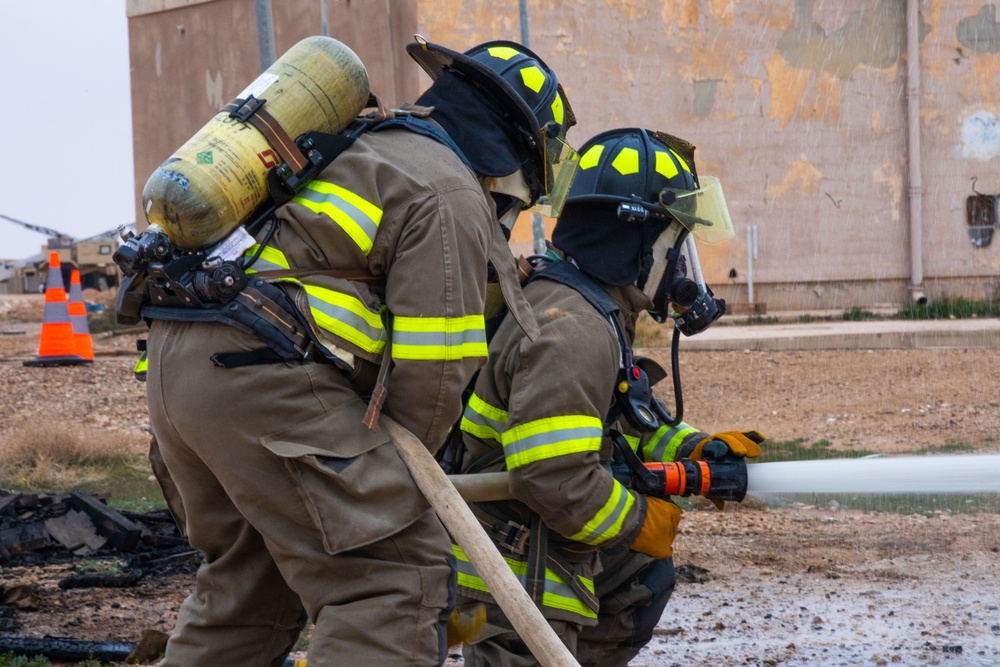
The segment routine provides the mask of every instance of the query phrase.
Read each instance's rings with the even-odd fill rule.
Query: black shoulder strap
[[[615,315],[620,309],[617,303],[594,281],[568,261],[541,257],[542,261],[536,264],[533,271],[524,283],[527,284],[537,279],[549,279],[566,285],[576,290],[596,309],[603,315],[610,318],[615,323],[616,331],[618,327]]]
[[[436,123],[412,114],[396,112],[396,116],[373,125],[370,131],[379,131],[390,128],[397,127],[406,129],[410,131],[433,139],[444,145],[453,151],[469,169],[474,171],[470,162],[452,138]]]

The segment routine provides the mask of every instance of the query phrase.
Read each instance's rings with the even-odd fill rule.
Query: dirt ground
[[[636,667],[743,665],[1000,665],[1000,515],[943,511],[906,514],[852,510],[837,501],[772,504],[750,499],[719,512],[700,502],[685,514],[675,546],[675,562],[690,581],[680,583],[649,645],[631,663]],[[866,449],[889,455],[923,453],[937,449],[1000,454],[1000,403],[995,376],[1000,350],[806,351],[802,352],[681,352],[685,421],[709,432],[756,428],[775,441],[828,441],[834,450]],[[131,434],[139,450],[147,442],[144,388],[131,377],[135,336],[93,336],[99,359],[90,367],[26,368],[20,362],[36,353],[38,325],[29,312],[40,311],[40,296],[0,299],[0,449],[41,419]],[[55,584],[72,565],[41,568],[1,567],[0,582],[34,582],[41,599],[37,610],[19,612],[20,633],[136,642],[145,628],[169,631],[194,578],[188,573],[143,580],[135,589],[61,590]],[[667,353],[651,350],[650,355],[669,367]]]

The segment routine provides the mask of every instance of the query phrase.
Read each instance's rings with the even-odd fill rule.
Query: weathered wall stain
[[[800,103],[811,76],[810,70],[794,67],[779,54],[775,53],[764,64],[770,89],[769,107],[767,113],[769,120],[779,120],[780,129],[784,131]]]
[[[901,218],[901,208],[903,204],[904,180],[904,170],[903,159],[892,159],[885,162],[874,169],[871,176],[873,182],[887,186],[890,192],[890,197],[883,198],[883,202],[890,207],[889,213],[893,222],[899,222]]]
[[[569,137],[573,144],[609,127],[638,125],[665,129],[698,144],[699,171],[721,177],[737,234],[728,244],[702,249],[706,278],[712,284],[740,286],[747,260],[746,225],[758,224],[761,252],[753,267],[760,300],[790,304],[792,286],[806,279],[817,283],[889,281],[882,298],[892,301],[904,293],[910,277],[905,0],[580,0],[527,0],[532,47],[558,72],[581,122]],[[965,203],[970,176],[979,174],[981,192],[1000,192],[1000,170],[990,168],[1000,157],[1000,46],[996,41],[1000,12],[984,11],[1000,0],[920,0],[920,106],[923,180],[924,276],[930,282],[972,285],[983,276],[1000,276],[1000,244],[973,250],[965,231]],[[422,33],[441,43],[465,47],[487,38],[518,38],[518,3],[492,0],[419,0]],[[811,234],[803,238],[801,221],[808,221]],[[725,277],[733,266],[740,272],[736,279]]]
[[[1000,53],[1000,23],[997,22],[996,9],[995,5],[983,5],[975,16],[967,17],[959,21],[956,30],[956,35],[958,42],[967,48],[975,52],[988,53]]]
[[[704,118],[708,117],[714,104],[717,87],[719,82],[714,80],[697,81],[697,79],[694,83],[694,113],[699,118]]]
[[[799,192],[812,195],[816,194],[818,184],[824,175],[803,154],[799,159],[789,164],[784,178],[781,183],[768,185],[765,190],[766,195],[772,199],[780,198],[794,188]]]
[[[983,110],[973,113],[964,119],[961,128],[961,152],[963,157],[981,160],[990,160],[1000,155],[1000,121],[994,112]]]
[[[846,81],[857,67],[866,66],[880,69],[889,67],[899,59],[904,47],[905,3],[885,0],[876,3],[873,9],[853,12],[841,28],[828,34],[812,17],[816,0],[796,0],[796,11],[793,23],[778,40],[777,51],[793,66],[818,71],[824,71]]]

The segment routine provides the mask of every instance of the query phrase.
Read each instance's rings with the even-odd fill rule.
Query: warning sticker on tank
[[[240,226],[209,253],[209,257],[218,257],[225,261],[231,261],[241,256],[247,250],[255,245],[255,239],[246,231],[244,227]]]
[[[272,85],[278,81],[280,77],[276,74],[268,72],[264,72],[236,97],[246,100],[251,95],[259,100],[261,95]]]

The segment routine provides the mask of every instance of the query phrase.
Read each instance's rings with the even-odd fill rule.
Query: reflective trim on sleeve
[[[637,436],[634,436],[626,434],[622,434],[622,436],[630,446],[633,451],[637,451],[640,444],[641,438]]]
[[[371,251],[383,212],[380,208],[342,187],[325,181],[313,180],[308,183],[292,201],[303,206],[316,213],[326,215],[339,225],[343,230],[359,247],[366,256]]]
[[[597,619],[597,614],[577,597],[571,586],[560,575],[546,567],[545,576],[545,588],[542,602],[543,606],[571,612],[590,619]],[[490,593],[488,586],[479,575],[463,550],[457,544],[452,544],[452,550],[456,558],[458,574],[457,578],[459,586],[485,593]],[[504,556],[504,559],[521,584],[525,587],[527,576],[527,563]],[[592,580],[584,577],[577,577],[581,584],[593,594],[594,585]]]
[[[565,415],[545,418],[515,426],[504,432],[501,439],[507,464],[508,470],[513,470],[523,465],[564,455],[600,451],[603,426],[599,418],[582,415]]]
[[[501,439],[500,434],[504,430],[508,417],[508,412],[490,405],[481,399],[477,394],[472,393],[464,410],[460,425],[460,430],[484,441],[493,441],[499,444]]]
[[[599,545],[619,535],[623,522],[635,501],[634,497],[618,482],[614,481],[614,486],[608,499],[600,510],[584,526],[579,532],[569,538],[571,539],[591,545]]]
[[[306,293],[312,317],[318,327],[372,354],[380,354],[385,348],[387,335],[379,312],[372,311],[361,300],[350,294],[318,286],[306,284],[295,278],[278,278],[276,282],[287,282],[300,285]],[[248,274],[264,271],[291,269],[290,264],[282,251],[270,246],[265,246],[259,257],[247,271]],[[252,257],[257,251],[260,244],[255,244],[245,254]]]
[[[246,269],[247,274],[255,273],[259,271],[282,270],[288,270],[290,266],[283,252],[275,248],[269,246],[265,246],[258,259],[254,262],[252,266]],[[260,245],[255,243],[245,254],[246,257],[252,257],[257,251]]]
[[[144,351],[136,362],[133,370],[135,378],[140,381],[145,381],[148,369],[148,359],[147,352]]]
[[[484,318],[482,314],[454,318],[438,317],[411,317],[395,316],[392,320],[392,341],[391,354],[394,359],[425,360],[454,360],[472,357],[487,357],[487,347]]]
[[[380,313],[371,311],[363,302],[351,295],[312,285],[302,284],[307,294],[312,316],[318,326],[370,353],[380,354],[386,345],[386,333],[382,322]]]
[[[698,430],[682,422],[674,426],[661,426],[643,447],[644,460],[652,462],[673,462],[678,449],[688,435],[699,432]]]

